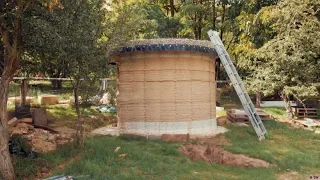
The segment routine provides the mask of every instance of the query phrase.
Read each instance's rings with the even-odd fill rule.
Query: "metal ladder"
[[[224,46],[223,43],[219,37],[217,32],[215,31],[209,30],[208,33],[210,39],[218,56],[219,56],[222,63],[228,75],[228,76],[232,83],[243,106],[245,111],[246,112],[255,131],[259,139],[259,141],[265,139],[265,135],[267,132],[262,122],[260,117],[257,112],[248,94],[238,73],[229,56],[229,55]]]

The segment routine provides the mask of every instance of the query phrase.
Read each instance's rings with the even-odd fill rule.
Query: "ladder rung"
[[[253,104],[247,92],[237,71],[231,60],[229,55],[222,42],[217,32],[210,30],[208,34],[212,43],[213,44],[220,59],[237,93],[245,110],[246,114],[247,113],[251,123],[254,128],[259,139],[260,140],[266,138],[263,136],[267,133],[265,128],[260,118],[258,113],[257,113]]]

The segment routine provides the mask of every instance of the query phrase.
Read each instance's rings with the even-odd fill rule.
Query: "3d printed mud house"
[[[152,135],[173,134],[207,135],[213,133],[217,129],[216,118],[216,99],[215,64],[216,54],[209,41],[203,41],[180,39],[157,39],[155,40],[142,40],[132,41],[113,55],[113,61],[118,64],[118,89],[119,93],[117,98],[118,112],[118,124],[121,133],[126,134]]]

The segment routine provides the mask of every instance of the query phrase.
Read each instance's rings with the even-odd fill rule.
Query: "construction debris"
[[[7,124],[8,124],[9,127],[13,127],[17,125],[18,121],[19,120],[15,117],[11,119],[10,119]]]
[[[25,123],[32,124],[33,123],[33,119],[31,118],[23,118],[18,120],[20,121],[18,122],[24,122]]]
[[[227,111],[227,118],[232,122],[249,122],[249,118],[245,111],[243,110],[236,109],[232,109]],[[261,110],[257,109],[257,112],[261,119],[262,120],[269,120],[271,118],[270,115]]]
[[[317,112],[317,108],[314,108],[310,106],[302,107],[304,106],[291,106],[292,112],[293,112],[295,117],[302,118],[308,117],[315,118],[318,116]]]
[[[223,126],[227,124],[228,122],[228,120],[226,116],[219,116],[221,117],[217,117],[217,125],[219,126]]]
[[[116,113],[117,111],[115,107],[110,106],[102,104],[103,105],[99,105],[97,109],[99,111],[102,113]]]
[[[301,126],[311,129],[316,127],[320,127],[320,120],[308,118],[304,118],[304,120],[293,120],[293,123],[298,125]]]
[[[35,128],[36,125],[35,126],[22,122],[19,121],[21,120],[17,120],[17,124],[14,126],[9,126],[9,133],[11,138],[14,135],[21,135],[27,139],[28,143],[31,147],[33,152],[44,153],[49,152],[54,150],[58,147],[57,146],[65,144],[73,141],[72,136],[71,134],[58,134],[54,132],[56,131],[50,131],[40,128]],[[11,125],[13,125],[12,122]]]

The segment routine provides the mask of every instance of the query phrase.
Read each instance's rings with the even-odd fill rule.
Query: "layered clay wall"
[[[128,52],[120,53],[116,60],[119,66],[118,83],[118,89],[119,93],[117,98],[118,114],[118,120],[121,133],[130,134],[156,135],[167,134],[209,134],[216,129],[216,93],[215,70],[215,55],[210,53],[191,51],[161,51],[141,52]]]

